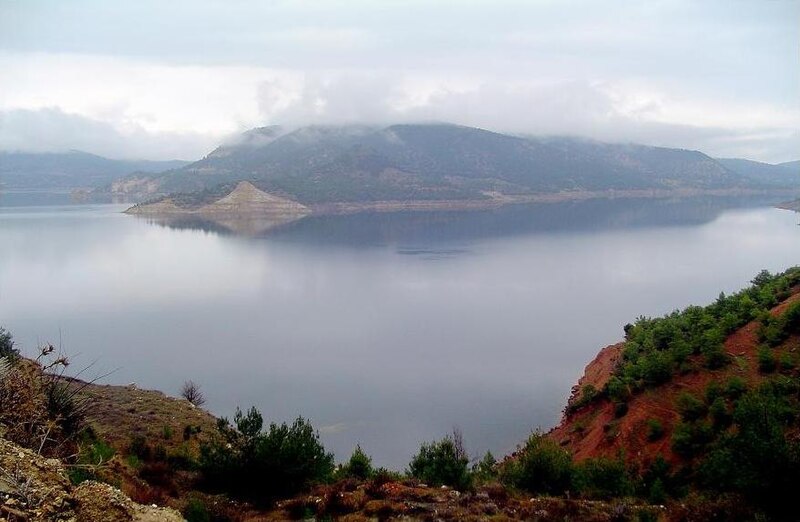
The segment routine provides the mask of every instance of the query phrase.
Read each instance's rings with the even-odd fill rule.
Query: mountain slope
[[[134,172],[152,173],[181,167],[188,162],[176,160],[172,161],[116,160],[78,151],[72,151],[64,153],[40,153],[6,152],[0,151],[0,187],[8,189],[67,189],[97,187],[109,183],[115,179]]]
[[[549,194],[563,192],[646,190],[732,190],[764,187],[700,152],[629,144],[617,145],[570,138],[546,139],[506,135],[481,129],[443,124],[407,125],[385,127],[353,126],[310,126],[292,130],[273,127],[254,129],[242,135],[239,140],[219,147],[199,161],[158,175],[130,180],[130,191],[147,184],[147,194],[189,193],[212,190],[217,186],[247,180],[260,189],[307,205],[342,202],[454,200],[482,200],[499,195]]]
[[[753,183],[766,186],[789,187],[787,188],[797,187],[800,182],[800,162],[792,162],[780,164],[770,164],[743,159],[729,158],[718,158],[717,161],[728,169],[739,174],[752,181]]]
[[[773,276],[763,272],[757,276],[752,287],[731,296],[722,295],[715,303],[704,308],[691,307],[658,319],[640,318],[636,324],[626,326],[626,341],[604,348],[587,367],[584,375],[575,387],[561,422],[549,435],[579,460],[600,457],[616,458],[622,454],[629,463],[646,467],[659,457],[676,466],[694,466],[726,441],[734,431],[740,407],[739,399],[746,396],[751,399],[766,387],[795,385],[798,379],[796,348],[800,332],[800,268]],[[794,420],[785,427],[793,433],[798,429]]]

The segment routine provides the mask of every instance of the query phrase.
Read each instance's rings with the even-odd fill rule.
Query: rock
[[[74,492],[76,522],[114,522],[121,521],[144,522],[181,522],[185,519],[175,510],[141,505],[134,502],[119,490],[107,484],[91,481],[87,481],[79,485]]]
[[[60,460],[44,458],[32,451],[20,447],[0,437],[0,493],[3,497],[0,506],[0,521],[6,518],[30,522],[115,522],[120,521],[143,522],[176,522],[185,520],[176,510],[138,505],[123,493],[110,485],[89,481],[74,488],[68,479],[64,466]]]

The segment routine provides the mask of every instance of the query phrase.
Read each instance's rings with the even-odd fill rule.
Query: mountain
[[[800,161],[790,162],[778,164],[769,164],[745,159],[727,158],[718,158],[717,161],[726,168],[743,176],[755,184],[766,186],[785,187],[789,188],[796,187],[800,184]]]
[[[239,181],[247,180],[263,191],[309,205],[351,203],[413,201],[477,201],[569,192],[573,194],[609,191],[692,191],[760,189],[776,186],[758,182],[697,151],[630,144],[611,144],[575,138],[537,138],[502,134],[481,129],[445,124],[407,124],[384,127],[358,126],[312,126],[290,129],[273,126],[250,130],[233,142],[222,145],[199,161],[160,174],[123,178],[111,191],[153,196],[180,193],[200,193],[204,198],[225,196]]]
[[[119,160],[107,158],[80,151],[73,151],[62,153],[44,153],[4,152],[0,151],[0,187],[8,189],[65,189],[88,188],[101,186],[127,174],[135,172],[153,173],[181,167],[189,162],[175,160],[171,161]]]

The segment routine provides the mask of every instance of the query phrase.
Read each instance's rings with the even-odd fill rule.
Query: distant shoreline
[[[357,202],[333,202],[307,205],[311,215],[342,215],[373,212],[384,213],[399,212],[454,211],[489,210],[511,205],[581,201],[596,199],[637,199],[682,198],[705,196],[720,197],[769,196],[796,197],[800,190],[790,189],[735,189],[653,189],[631,190],[578,191],[517,195],[509,195],[497,193],[487,193],[487,199],[449,200],[392,200]],[[270,212],[236,211],[229,208],[223,212],[202,208],[182,208],[173,204],[165,205],[165,200],[153,203],[141,203],[124,210],[126,214],[149,216],[198,216],[236,218],[250,218],[268,214],[274,217],[285,217],[292,220],[302,218],[306,215],[288,214],[284,216],[281,211]],[[777,208],[793,209],[785,207],[790,203],[781,203]]]

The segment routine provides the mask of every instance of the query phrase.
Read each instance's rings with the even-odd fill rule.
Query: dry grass
[[[169,452],[188,450],[195,455],[201,442],[210,438],[216,430],[216,417],[184,400],[169,397],[157,391],[139,389],[134,386],[119,386],[90,384],[80,391],[79,396],[86,399],[90,405],[86,418],[97,434],[113,447],[121,452],[125,450],[133,437],[141,436],[152,445],[161,445]],[[184,436],[187,426],[191,429],[192,433],[187,441]],[[78,385],[79,381],[73,381],[73,385]]]

